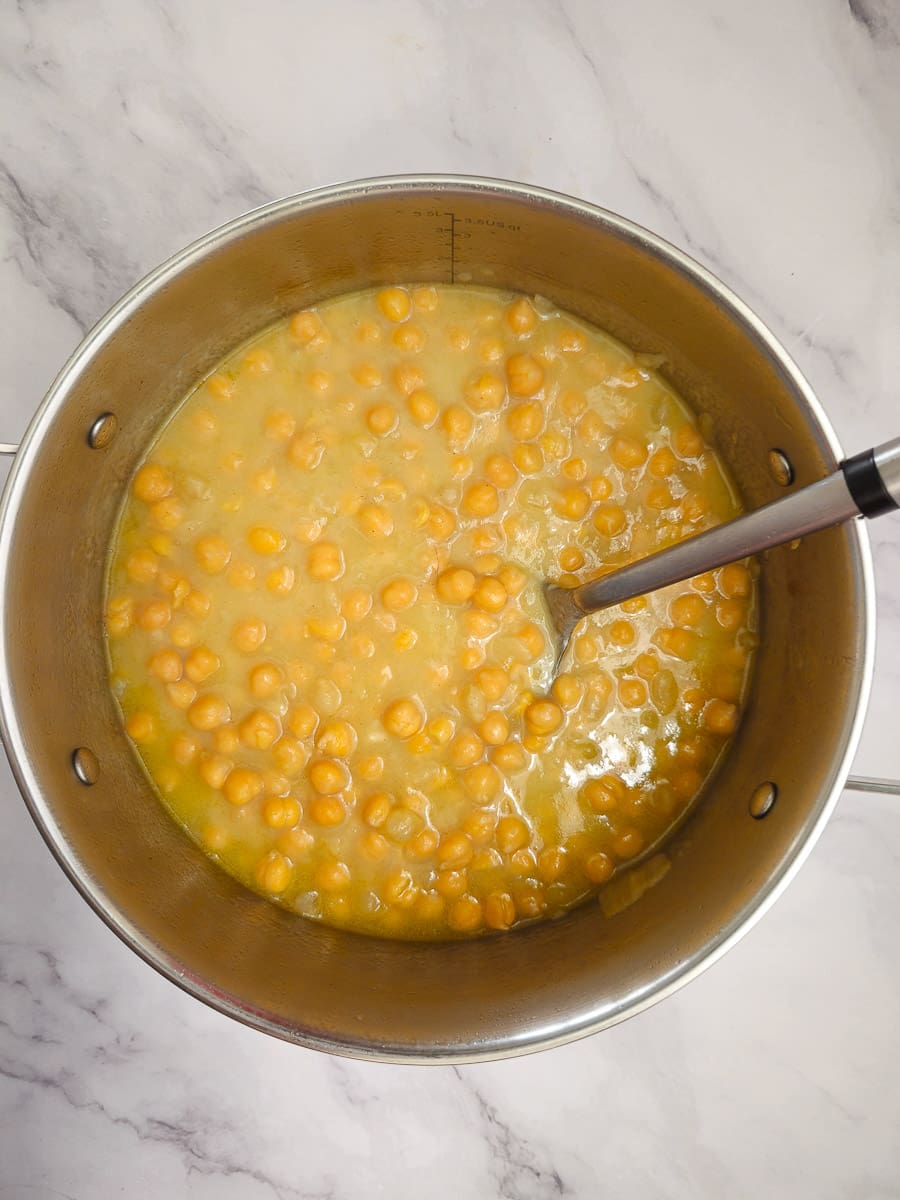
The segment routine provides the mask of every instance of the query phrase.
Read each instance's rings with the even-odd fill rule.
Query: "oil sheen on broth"
[[[128,733],[169,811],[209,855],[245,884],[299,914],[373,934],[434,939],[497,930],[566,911],[659,840],[691,804],[737,724],[753,645],[755,586],[751,565],[733,565],[585,620],[553,685],[539,580],[584,581],[733,516],[740,510],[721,463],[686,407],[657,374],[611,338],[538,299],[461,286],[389,288],[340,297],[281,322],[222,363],[178,408],[132,479],[111,554],[106,619],[112,683]]]

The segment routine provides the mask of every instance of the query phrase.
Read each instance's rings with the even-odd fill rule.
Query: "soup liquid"
[[[228,358],[177,409],[132,479],[111,552],[106,621],[113,688],[129,735],[166,807],[205,851],[244,884],[305,917],[372,934],[432,939],[477,934],[563,913],[655,845],[690,806],[737,725],[754,638],[754,580],[751,565],[737,564],[588,618],[581,624],[555,682],[539,581],[583,582],[737,515],[740,507],[721,462],[682,401],[656,373],[605,334],[543,302],[486,289],[443,286],[384,289],[343,296],[283,321]]]

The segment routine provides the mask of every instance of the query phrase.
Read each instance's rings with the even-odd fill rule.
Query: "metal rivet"
[[[790,486],[794,479],[794,472],[790,461],[785,453],[779,449],[771,449],[768,458],[770,472],[775,482],[784,487]]]
[[[776,784],[770,781],[766,781],[758,786],[753,792],[750,798],[749,807],[750,815],[755,819],[760,820],[767,816],[775,804],[778,794],[778,789]]]
[[[86,747],[80,747],[72,753],[72,764],[74,772],[79,781],[86,786],[93,786],[99,778],[100,768],[99,760],[93,751]]]
[[[88,444],[95,449],[105,449],[112,441],[117,431],[118,425],[116,416],[110,412],[106,412],[97,417],[91,426],[88,433]]]

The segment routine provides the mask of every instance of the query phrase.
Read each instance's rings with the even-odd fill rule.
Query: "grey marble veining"
[[[763,0],[753,5],[706,0],[598,5],[592,0],[421,0],[186,4],[168,0],[9,0],[0,10],[0,439],[17,439],[57,369],[93,322],[143,273],[205,230],[267,199],[335,180],[404,171],[461,171],[520,179],[573,193],[628,215],[683,247],[732,285],[773,327],[811,380],[848,450],[900,433],[900,7],[891,0]],[[847,794],[807,865],[776,908],[721,963],[672,999],[628,1023],[582,1043],[526,1059],[477,1067],[416,1069],[354,1064],[291,1048],[235,1025],[184,996],[133,957],[78,899],[35,833],[4,764],[0,850],[0,1200],[105,1200],[146,1196],[216,1200],[356,1200],[373,1196],[532,1200],[560,1197],[884,1199],[900,1196],[900,1022],[900,809],[895,798]],[[877,680],[856,770],[900,776],[900,519],[872,525],[880,610]]]

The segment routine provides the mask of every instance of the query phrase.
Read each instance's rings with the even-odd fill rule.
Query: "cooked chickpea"
[[[607,855],[601,852],[596,852],[585,859],[583,866],[586,875],[592,883],[599,884],[606,882],[613,874],[615,867],[613,860]]]
[[[221,697],[212,693],[204,693],[197,698],[188,710],[187,715],[188,721],[195,729],[208,731],[216,729],[230,720],[231,712],[229,704]]]
[[[382,589],[381,596],[382,602],[387,609],[394,612],[405,610],[413,605],[417,597],[417,588],[411,580],[404,578],[400,578],[391,581]]]
[[[411,307],[410,297],[407,291],[398,287],[390,287],[380,291],[375,299],[381,313],[389,320],[396,323],[405,321],[409,315]]]
[[[184,672],[191,681],[196,684],[202,683],[216,672],[222,664],[217,655],[205,646],[199,646],[190,651],[184,663]]]
[[[158,464],[148,462],[137,471],[132,484],[132,491],[137,498],[147,504],[154,504],[160,502],[171,494],[174,486],[171,476],[167,470]]]
[[[425,721],[421,709],[413,699],[403,698],[394,701],[386,708],[382,717],[382,723],[387,731],[397,737],[407,739],[417,733],[423,728]]]
[[[229,773],[223,785],[223,790],[225,797],[232,805],[239,806],[246,805],[260,796],[263,790],[263,781],[258,773],[249,769],[235,766]]]
[[[346,758],[355,750],[358,740],[357,734],[353,726],[346,721],[340,720],[331,720],[321,725],[316,735],[315,744],[318,751],[322,754],[338,758]]]
[[[273,796],[266,800],[263,805],[262,812],[264,821],[270,828],[279,829],[292,828],[300,818],[300,807],[296,800],[289,796]]]
[[[497,613],[502,611],[508,600],[508,592],[500,579],[488,576],[479,580],[472,594],[472,600],[475,605],[489,613]]]
[[[264,891],[274,894],[279,894],[285,891],[289,885],[291,878],[291,866],[287,859],[276,851],[271,851],[261,862],[257,868],[256,879],[258,884]]]
[[[259,664],[253,667],[249,673],[248,680],[250,691],[255,697],[262,698],[270,696],[277,691],[284,681],[284,672],[278,664],[270,662]]]
[[[544,464],[543,452],[539,446],[528,444],[516,446],[513,451],[513,460],[518,470],[524,475],[533,475],[538,473],[542,468]]]
[[[245,618],[234,625],[231,639],[234,646],[243,653],[251,653],[258,649],[267,638],[267,628],[264,622],[257,618]]]
[[[543,386],[544,378],[544,371],[537,359],[528,354],[514,354],[507,359],[506,368],[507,383],[511,394],[518,397],[530,397],[536,394]]]
[[[592,516],[593,523],[598,532],[604,536],[610,538],[617,536],[626,528],[627,518],[624,510],[619,505],[607,505],[596,510]]]
[[[737,705],[724,700],[711,699],[705,707],[703,715],[705,725],[711,732],[723,736],[727,736],[734,732],[737,727],[739,712]]]
[[[481,762],[470,767],[464,772],[463,781],[466,789],[476,802],[480,804],[488,804],[494,799],[500,790],[502,781],[499,772],[496,767],[489,763]]]
[[[283,550],[286,544],[286,539],[281,532],[270,527],[258,526],[250,530],[248,534],[248,542],[253,550],[258,554],[267,556],[276,554]]]
[[[438,402],[432,394],[424,389],[418,389],[409,395],[407,399],[407,407],[411,417],[420,425],[427,428],[434,424],[438,416],[439,409]]]
[[[247,746],[253,749],[265,750],[273,746],[280,736],[281,732],[279,721],[273,715],[262,709],[257,709],[250,713],[240,724],[238,730],[241,741]]]
[[[485,473],[489,481],[499,488],[507,488],[512,486],[518,478],[518,472],[512,460],[504,455],[490,455],[485,462]]]
[[[591,498],[585,489],[578,487],[565,487],[558,492],[554,505],[557,514],[567,520],[580,520],[584,518],[591,506]]]
[[[290,332],[295,339],[306,346],[323,334],[324,326],[318,314],[308,309],[297,313],[291,319],[289,323]]]
[[[548,700],[532,702],[525,710],[524,717],[526,724],[531,732],[543,736],[556,732],[563,725],[564,716],[563,711],[558,704]]]
[[[500,819],[496,829],[496,843],[499,850],[505,854],[511,854],[529,844],[532,835],[527,825],[521,818],[514,816],[507,816]]]
[[[676,625],[688,627],[698,625],[702,620],[706,607],[701,597],[695,593],[686,593],[677,597],[671,602],[669,610],[671,618]]]
[[[163,649],[158,651],[151,656],[148,662],[148,668],[152,674],[162,681],[168,683],[174,682],[182,678],[183,666],[181,656],[174,650]]]
[[[367,411],[366,418],[366,423],[370,431],[377,436],[382,437],[386,436],[397,428],[398,422],[397,410],[390,404],[383,403],[374,406]]]
[[[506,386],[499,376],[490,372],[486,372],[469,381],[464,390],[464,395],[466,402],[473,411],[479,414],[500,409],[506,397]]]
[[[357,515],[358,522],[363,532],[371,538],[385,538],[391,535],[394,529],[394,521],[387,509],[383,505],[376,503],[361,505]]]
[[[576,708],[584,693],[584,687],[580,680],[570,673],[560,673],[554,681],[551,690],[554,699],[560,707],[566,710]]]
[[[483,742],[491,746],[498,746],[506,742],[509,735],[509,723],[504,713],[498,710],[493,710],[486,714],[477,727],[477,731]]]
[[[312,578],[325,581],[334,581],[338,579],[344,574],[345,568],[344,557],[341,548],[331,542],[317,542],[310,549],[307,556],[307,570]]]
[[[490,516],[497,511],[499,504],[496,487],[487,481],[481,481],[472,484],[463,495],[462,506],[466,512],[473,516]]]
[[[461,604],[466,602],[474,593],[476,581],[473,573],[465,568],[456,567],[445,570],[438,577],[436,584],[437,595],[447,604]]]
[[[156,718],[150,713],[143,711],[136,711],[128,717],[125,724],[126,730],[133,741],[140,744],[154,741],[157,734],[157,725]]]
[[[311,785],[321,796],[332,796],[342,791],[349,785],[350,779],[349,771],[345,765],[336,761],[328,759],[320,759],[310,764],[308,772]]]
[[[225,570],[231,560],[231,548],[222,536],[216,535],[211,535],[200,538],[195,544],[194,551],[196,561],[203,571],[209,574],[217,574]]]

